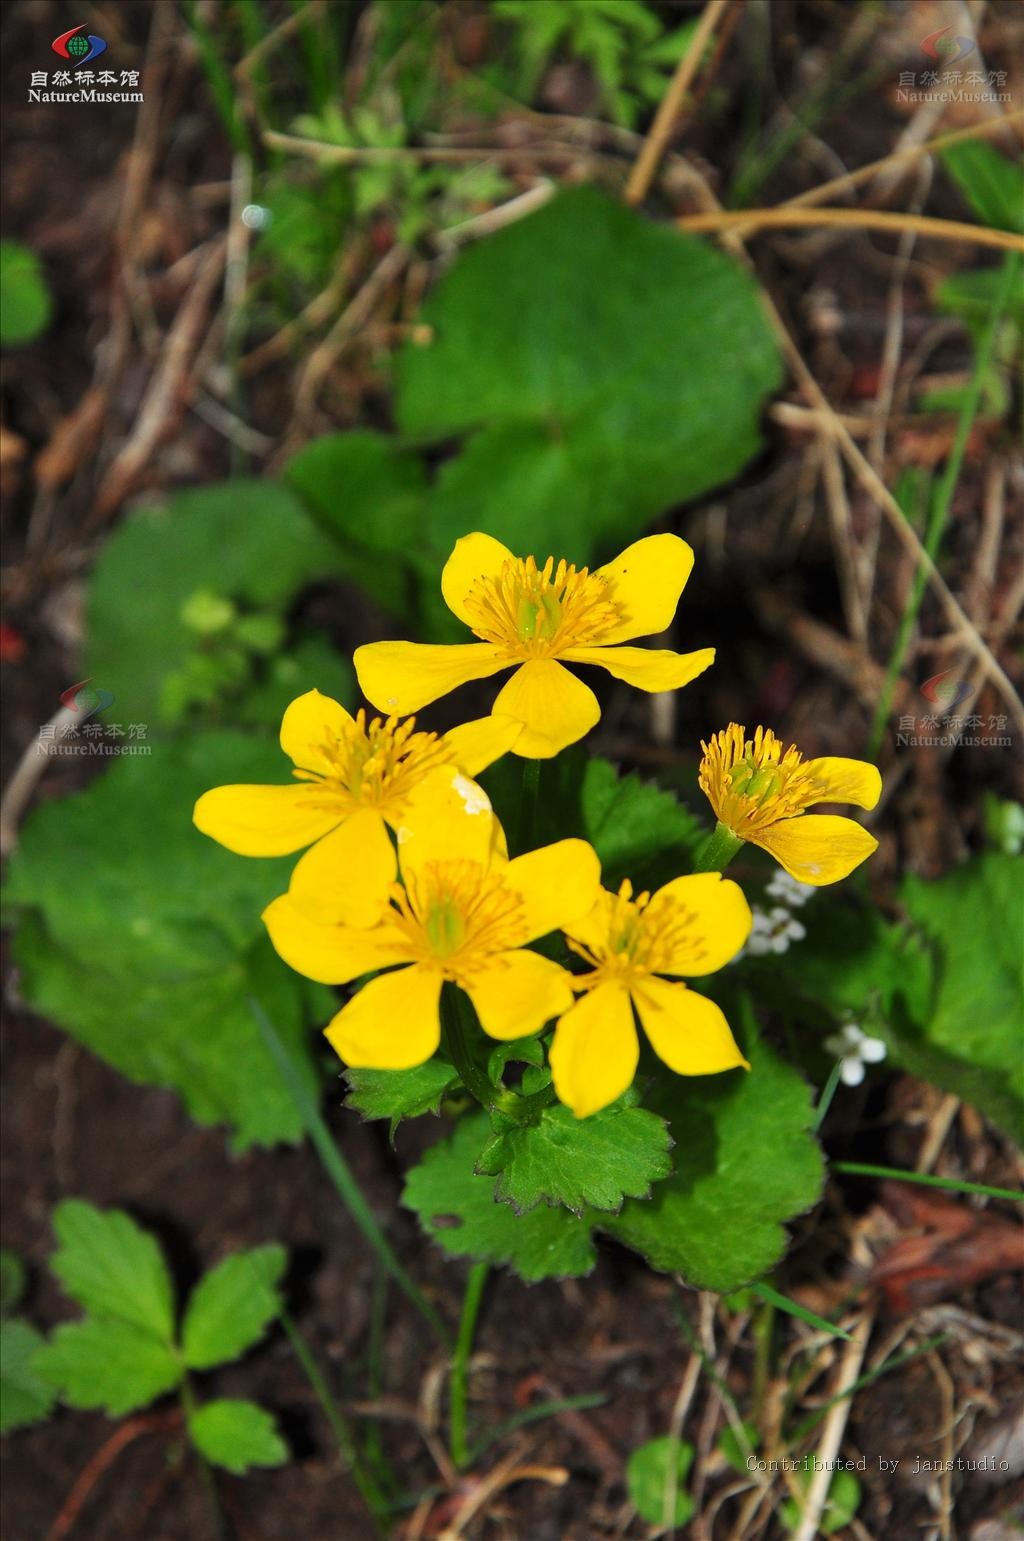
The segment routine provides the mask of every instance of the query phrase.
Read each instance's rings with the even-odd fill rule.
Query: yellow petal
[[[448,607],[457,617],[472,628],[474,619],[465,607],[465,600],[475,582],[480,579],[493,579],[498,577],[506,561],[514,560],[513,555],[503,544],[491,536],[480,532],[474,532],[458,540],[442,572],[441,585],[443,596]]]
[[[356,649],[353,659],[362,693],[378,710],[401,716],[414,712],[466,682],[488,677],[511,665],[502,650],[490,644],[476,643],[446,646],[403,642],[381,642],[364,645]]]
[[[573,648],[560,655],[567,661],[600,666],[617,678],[637,688],[651,692],[674,690],[688,684],[706,670],[715,660],[715,648],[705,648],[685,655],[663,649],[597,646]]]
[[[725,1017],[718,1005],[680,983],[669,983],[649,976],[634,992],[634,999],[643,1027],[657,1055],[671,1070],[683,1075],[702,1075],[718,1073],[741,1066],[750,1068],[734,1039]]]
[[[524,726],[512,750],[521,757],[542,759],[552,757],[584,736],[600,719],[600,707],[592,691],[555,660],[531,660],[521,666],[499,693],[492,711],[518,719]]]
[[[473,975],[466,987],[484,1030],[492,1038],[510,1040],[537,1033],[548,1021],[569,1009],[573,1000],[569,974],[554,962],[535,953],[519,950],[494,955],[483,969]]]
[[[605,982],[584,995],[558,1022],[549,1056],[555,1090],[560,1100],[581,1119],[612,1103],[632,1084],[638,1060],[639,1048],[629,995],[622,986]]]
[[[504,881],[518,891],[522,897],[525,925],[523,940],[530,941],[558,928],[568,927],[592,910],[600,890],[600,864],[596,853],[587,842],[577,839],[566,839],[513,859],[505,870]]]
[[[407,1069],[422,1064],[434,1054],[440,1042],[439,1000],[442,978],[438,970],[422,965],[413,965],[387,974],[371,981],[335,1016],[324,1032],[337,1054],[350,1066],[394,1070]]]
[[[840,816],[811,814],[780,821],[758,832],[753,842],[768,851],[792,877],[807,884],[821,886],[843,879],[878,848],[877,840],[853,820]]]
[[[323,924],[337,923],[360,927],[372,926],[379,920],[386,906],[390,887],[397,875],[397,859],[380,812],[368,807],[358,809],[339,827],[312,847],[296,865],[289,886],[289,894],[296,906],[310,919]]]
[[[667,629],[674,617],[680,596],[693,567],[694,555],[690,546],[676,535],[660,534],[644,538],[632,544],[614,561],[597,570],[597,575],[613,584],[613,600],[625,613],[624,621],[601,636],[602,643],[616,643],[659,633]]]
[[[457,726],[443,735],[444,743],[455,753],[457,765],[470,776],[475,776],[508,752],[521,732],[522,724],[515,718],[493,715]]]
[[[717,971],[732,959],[746,942],[752,927],[752,917],[748,903],[739,885],[715,871],[677,878],[652,895],[651,910],[664,898],[679,906],[695,919],[683,925],[667,963],[657,962],[657,972],[697,977]],[[661,929],[664,936],[670,934],[668,924]]]
[[[593,906],[587,913],[563,927],[566,933],[593,953],[597,952],[609,942],[613,914],[617,903],[617,896],[603,887],[599,891]]]
[[[869,810],[875,807],[881,794],[882,778],[877,768],[867,762],[839,757],[822,757],[807,763],[807,769],[822,788],[819,800],[825,802],[849,803]]]
[[[237,784],[219,787],[204,793],[195,804],[193,819],[198,829],[235,853],[248,856],[279,856],[299,850],[322,837],[345,817],[350,804],[345,796],[313,784],[274,786]]]
[[[343,984],[374,970],[408,960],[409,951],[400,934],[386,926],[364,929],[320,924],[309,919],[287,894],[273,900],[263,913],[263,919],[275,949],[285,962],[297,972],[322,984]]]
[[[342,736],[354,719],[336,700],[313,689],[292,702],[284,713],[280,733],[281,747],[297,768],[328,774],[335,773],[335,763],[328,748]]]
[[[498,845],[497,835],[498,823],[484,790],[452,766],[442,766],[426,775],[406,801],[397,833],[400,866],[405,876],[414,874],[429,862],[459,860],[474,862],[487,870]]]

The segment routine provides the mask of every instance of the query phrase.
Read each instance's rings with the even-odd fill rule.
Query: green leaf
[[[694,1446],[668,1435],[651,1440],[633,1450],[627,1464],[627,1482],[630,1501],[644,1520],[653,1525],[663,1525],[667,1518],[675,1527],[687,1523],[694,1511],[694,1502],[683,1486],[693,1461]],[[666,1494],[674,1465],[677,1485],[674,1507],[669,1515],[665,1514]]]
[[[845,1470],[837,1470],[829,1485],[826,1501],[818,1526],[818,1534],[830,1535],[848,1525],[855,1516],[861,1497],[861,1486],[853,1473]],[[802,1515],[802,1508],[792,1499],[787,1499],[780,1508],[779,1515],[784,1525],[792,1531],[798,1528]],[[815,1474],[799,1466],[795,1473],[796,1483],[806,1493]]]
[[[760,1441],[760,1433],[754,1423],[744,1421],[741,1425],[745,1443],[742,1443],[735,1429],[729,1424],[725,1427],[719,1437],[718,1449],[724,1460],[740,1474],[745,1474],[748,1470],[746,1462],[750,1455],[757,1451]]]
[[[649,1099],[650,1107],[667,1118],[674,1142],[674,1174],[658,1187],[648,1202],[627,1201],[619,1215],[600,1219],[601,1228],[643,1254],[656,1269],[681,1274],[690,1286],[728,1294],[772,1269],[786,1246],[785,1223],[812,1206],[820,1196],[823,1179],[822,1155],[810,1131],[813,1115],[808,1085],[757,1038],[749,1007],[729,1005],[726,1012],[734,1031],[746,1016],[745,1051],[752,1068],[706,1077],[662,1076]]]
[[[265,1410],[253,1402],[234,1399],[222,1399],[206,1403],[190,1417],[188,1426],[191,1439],[207,1460],[237,1475],[245,1474],[251,1467],[276,1467],[288,1462],[289,1452],[279,1433],[274,1418]]]
[[[581,1216],[586,1208],[618,1212],[625,1197],[648,1198],[652,1183],[666,1177],[673,1167],[668,1154],[671,1144],[665,1120],[635,1105],[638,1096],[632,1091],[616,1103],[584,1120],[577,1120],[571,1110],[557,1103],[543,1110],[538,1124],[512,1127],[488,1143],[486,1160],[478,1160],[477,1171],[499,1176],[494,1192],[498,1201],[507,1201],[519,1215],[542,1203],[560,1205]]]
[[[802,911],[808,937],[782,961],[793,988],[819,1011],[853,1018],[864,1030],[885,1040],[893,1059],[911,1073],[973,1104],[1020,1143],[1024,1138],[1024,1071],[1019,1052],[1019,1027],[1024,1014],[1020,940],[1024,932],[1024,891],[1019,879],[1019,858],[989,851],[930,883],[913,876],[905,879],[898,896],[910,923],[904,926],[887,922],[869,905],[819,899]]]
[[[196,645],[196,634],[187,619],[199,593],[283,616],[299,588],[314,579],[339,573],[337,549],[316,527],[292,492],[267,480],[240,480],[175,493],[162,505],[138,510],[117,528],[103,546],[89,586],[86,671],[98,684],[114,694],[117,713],[123,721],[144,721],[152,728],[174,716],[163,696],[163,681],[182,667]]]
[[[926,1010],[913,1019],[895,1017],[889,1029],[894,1052],[909,1071],[969,1101],[1007,1130],[1018,1143],[1024,1143],[1024,1065],[1020,1052],[1020,1029],[1024,1016],[1024,894],[1019,858],[991,851],[955,869],[934,883],[910,875],[901,886],[900,898],[934,963],[934,987]]]
[[[205,1369],[234,1360],[260,1340],[269,1322],[277,1316],[283,1303],[277,1287],[287,1263],[287,1253],[284,1247],[272,1244],[229,1256],[202,1278],[189,1299],[182,1329],[182,1346],[185,1363],[192,1369]]]
[[[436,1057],[412,1069],[398,1071],[348,1068],[345,1073],[350,1089],[347,1103],[367,1120],[389,1118],[392,1141],[400,1121],[429,1113],[438,1113],[445,1092],[458,1081],[458,1075],[453,1066],[440,1058]]]
[[[292,859],[241,859],[201,834],[190,823],[194,800],[205,789],[229,782],[287,782],[288,763],[275,745],[236,734],[209,733],[154,747],[152,758],[120,758],[81,794],[39,807],[27,820],[8,875],[7,906],[19,923],[14,945],[25,1000],[133,1080],[178,1089],[194,1119],[231,1124],[237,1146],[300,1138],[302,1123],[259,1038],[246,1001],[255,995],[281,1030],[310,1087],[315,1084],[308,1024],[321,1013],[324,996],[280,963],[265,936],[260,916],[267,903],[287,886]],[[66,882],[69,852],[91,872],[85,888]]]
[[[79,1409],[103,1408],[113,1418],[144,1406],[179,1384],[183,1368],[171,1348],[126,1320],[86,1320],[57,1327],[49,1342],[33,1357],[32,1368],[41,1379],[58,1389],[64,1402]]]
[[[1012,231],[1024,231],[1024,191],[1019,164],[996,151],[991,145],[979,140],[967,140],[944,148],[941,152],[943,163],[973,211],[983,223],[995,228]]]
[[[50,1266],[68,1294],[93,1316],[126,1322],[168,1344],[174,1338],[174,1297],[171,1279],[157,1241],[122,1211],[114,1209],[103,1211],[77,1198],[58,1203],[53,1213],[53,1227],[61,1247],[50,1258]]]
[[[492,533],[521,554],[555,552],[581,564],[610,543],[635,538],[654,515],[733,476],[758,449],[760,409],[782,378],[777,348],[749,275],[708,243],[651,223],[590,186],[562,193],[540,211],[465,251],[428,300],[421,315],[434,337],[427,347],[409,343],[398,358],[396,413],[401,431],[423,440],[469,435],[462,452],[443,466],[428,506],[429,534],[439,556],[470,528]]]
[[[347,575],[394,615],[411,618],[415,610],[416,579],[411,554],[424,547],[424,510],[426,479],[422,462],[385,435],[365,430],[336,434],[317,439],[300,451],[285,467],[285,479],[303,499],[321,526],[342,543]]]
[[[582,832],[601,857],[604,886],[614,888],[627,875],[637,887],[655,888],[692,867],[692,859],[708,834],[705,826],[669,792],[631,773],[621,777],[610,762],[596,757],[588,760],[583,776],[581,798]]]
[[[16,242],[0,241],[0,344],[6,347],[30,343],[47,328],[53,309],[52,297],[38,257],[31,250]]]
[[[7,1249],[0,1249],[0,1315],[8,1315],[15,1310],[24,1296],[27,1285],[27,1272],[24,1262],[16,1253]]]
[[[540,1206],[518,1217],[509,1205],[495,1202],[493,1180],[474,1174],[474,1163],[491,1130],[483,1113],[461,1117],[450,1135],[429,1150],[423,1160],[407,1173],[402,1203],[416,1212],[423,1227],[446,1253],[508,1264],[527,1283],[550,1277],[582,1276],[590,1272],[596,1258],[588,1223],[564,1210]]]
[[[55,1389],[39,1378],[32,1366],[32,1361],[44,1342],[42,1335],[22,1319],[0,1321],[0,1434],[39,1422],[49,1414],[55,1400]]]

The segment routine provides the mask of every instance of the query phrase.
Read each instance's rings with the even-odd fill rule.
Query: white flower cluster
[[[841,1061],[840,1078],[845,1085],[857,1087],[864,1079],[866,1065],[880,1062],[885,1059],[887,1052],[886,1044],[882,1040],[866,1035],[857,1024],[847,1023],[836,1033],[825,1040],[824,1048]]]
[[[761,956],[786,953],[791,942],[803,940],[807,932],[804,926],[791,911],[803,906],[815,891],[814,886],[798,882],[782,870],[774,874],[766,889],[766,895],[779,901],[767,911],[756,905],[752,906],[753,926],[745,947],[739,956]]]

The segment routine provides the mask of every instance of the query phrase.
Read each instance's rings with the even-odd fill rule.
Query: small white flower
[[[766,889],[767,895],[791,907],[802,907],[817,891],[813,885],[803,883],[793,878],[783,870],[779,870],[773,876]]]
[[[882,1040],[865,1035],[859,1026],[849,1022],[837,1033],[825,1040],[824,1047],[841,1061],[840,1077],[844,1084],[852,1087],[861,1084],[865,1075],[865,1065],[879,1062],[885,1059],[887,1052],[886,1044]]]
[[[745,949],[751,956],[762,956],[770,953],[782,954],[787,951],[791,941],[799,941],[806,936],[805,927],[782,906],[775,906],[767,914],[754,906],[753,911],[753,926]]]

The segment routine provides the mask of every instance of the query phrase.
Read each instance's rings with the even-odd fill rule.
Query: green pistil
[[[524,598],[519,602],[516,619],[518,636],[524,641],[540,640],[549,641],[553,639],[561,620],[561,608],[556,596],[548,589],[544,589],[538,597]]]
[[[446,958],[456,951],[464,939],[465,933],[464,922],[457,906],[451,898],[442,898],[434,904],[426,920],[425,929],[435,955],[439,958]]]

